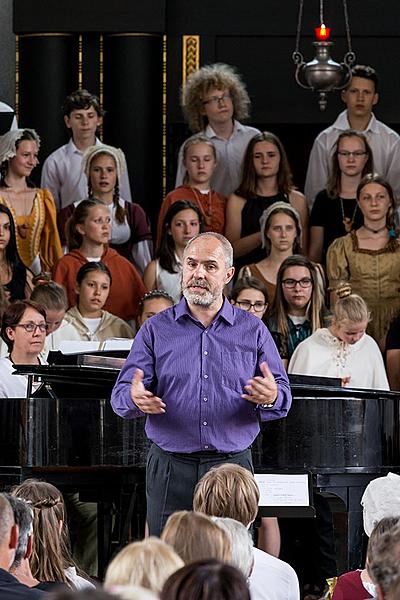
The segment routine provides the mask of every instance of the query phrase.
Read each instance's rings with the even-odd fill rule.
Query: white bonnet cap
[[[125,156],[122,150],[118,148],[104,144],[98,144],[90,147],[86,150],[84,154],[82,159],[82,163],[81,167],[87,178],[89,179],[89,175],[90,165],[94,157],[95,157],[99,154],[106,154],[112,156],[114,159],[116,164],[118,180],[120,183],[123,172],[126,171],[126,161]]]
[[[16,129],[8,131],[4,135],[0,136],[0,164],[16,156],[17,150],[16,144],[23,136],[25,132],[29,133],[32,140],[36,142],[39,149],[40,145],[40,139],[38,135],[35,130],[26,128],[24,129]]]
[[[288,202],[281,201],[277,201],[272,204],[266,209],[263,212],[259,220],[260,224],[261,237],[262,241],[262,247],[264,248],[268,247],[269,242],[266,235],[265,229],[267,221],[273,212],[289,212],[293,215],[293,219],[297,224],[300,230],[300,245],[301,243],[302,231],[301,220],[299,212]]]
[[[377,478],[370,482],[367,486],[361,500],[361,504],[363,507],[363,513],[364,531],[368,537],[377,523],[382,519],[388,517],[400,517],[400,475],[389,472],[386,476]]]

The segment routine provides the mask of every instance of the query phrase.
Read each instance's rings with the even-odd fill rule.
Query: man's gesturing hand
[[[143,378],[144,374],[141,369],[136,369],[132,382],[131,389],[131,398],[133,402],[143,413],[150,414],[154,414],[165,413],[165,403],[158,397],[154,395],[149,391],[146,390],[143,384]]]
[[[257,376],[249,380],[247,385],[243,387],[247,392],[246,394],[242,394],[242,397],[247,400],[256,404],[273,404],[277,398],[278,390],[275,379],[266,362],[262,362],[260,367],[263,377]]]

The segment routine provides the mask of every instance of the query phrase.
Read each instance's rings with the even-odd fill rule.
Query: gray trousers
[[[174,512],[180,510],[192,510],[192,505],[194,489],[197,483],[205,473],[213,467],[225,463],[238,464],[253,473],[251,452],[249,448],[239,452],[230,453],[210,452],[180,453],[166,452],[153,443],[150,448],[147,459],[146,482],[147,510],[147,518],[150,534],[156,536],[160,535],[167,519]]]

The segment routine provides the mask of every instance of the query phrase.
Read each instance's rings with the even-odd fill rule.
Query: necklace
[[[341,203],[342,220],[346,233],[348,233],[352,230],[356,213],[358,208],[358,204],[356,202],[356,205],[354,209],[353,214],[351,218],[345,215],[343,201],[343,200],[339,195],[340,205]]]
[[[376,229],[374,229],[370,227],[365,224],[362,226],[368,231],[372,232],[373,234],[377,234],[387,229],[387,226],[385,224],[383,227]]]

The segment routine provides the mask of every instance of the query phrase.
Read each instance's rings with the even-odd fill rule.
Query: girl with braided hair
[[[30,564],[33,577],[42,582],[63,582],[73,589],[80,589],[94,586],[77,567],[72,558],[69,548],[69,542],[64,501],[61,493],[56,487],[49,483],[33,479],[27,479],[13,489],[12,495],[25,500],[29,502],[34,512],[33,531],[33,546]]]
[[[138,204],[126,201],[120,197],[120,182],[127,169],[125,156],[122,150],[105,144],[98,144],[89,147],[84,154],[82,161],[82,170],[88,179],[88,197],[97,199],[103,202],[109,208],[111,229],[110,236],[110,247],[132,262],[142,274],[152,257],[152,241],[149,222],[144,210]],[[61,210],[58,216],[58,225],[62,242],[66,243],[66,236],[65,229],[67,221],[82,200],[82,197]]]

